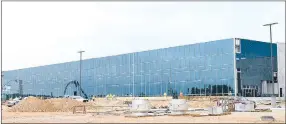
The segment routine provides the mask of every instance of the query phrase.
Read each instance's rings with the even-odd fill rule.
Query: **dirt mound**
[[[87,105],[87,103],[85,103],[78,101],[70,99],[64,98],[58,98],[43,100],[40,99],[35,97],[28,97],[28,98],[21,101],[10,109],[7,111],[14,112],[69,112],[73,110],[72,108],[75,106],[82,105]]]
[[[72,111],[74,106],[84,105],[88,105],[89,104],[85,103],[71,99],[65,98],[56,98],[52,99],[44,100],[47,101],[53,104],[54,109],[55,107],[56,112],[70,112]]]
[[[6,105],[2,105],[2,112],[5,112],[9,110],[9,109]]]
[[[10,109],[9,111],[12,112],[51,112],[55,111],[55,107],[54,109],[53,104],[44,100],[39,99],[34,97],[28,97],[28,98],[21,101]]]

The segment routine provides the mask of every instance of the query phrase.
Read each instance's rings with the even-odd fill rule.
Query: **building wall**
[[[278,78],[279,92],[281,87],[282,89],[282,97],[285,97],[285,93],[286,95],[285,90],[285,43],[277,43],[278,51],[277,50],[278,54],[278,58],[277,56],[278,60]]]
[[[133,93],[133,85],[134,87],[134,92],[136,96],[140,95],[155,96],[162,95],[166,92],[170,95],[171,91],[179,93],[181,90],[184,94],[197,95],[218,95],[224,93],[226,94],[230,92],[234,93],[234,54],[233,39],[226,39],[224,40],[220,40],[194,44],[167,48],[146,51],[106,57],[83,60],[82,77],[82,87],[88,95],[105,95],[110,93],[122,96]],[[36,67],[4,72],[4,83],[17,78],[23,80],[23,93],[26,94],[51,95],[51,91],[54,96],[63,96],[64,87],[70,80],[79,80],[79,61]],[[12,87],[10,93],[16,93],[18,89],[18,83],[9,83]],[[71,86],[67,90],[70,95],[75,89],[75,87]]]
[[[242,88],[256,88],[258,92],[257,94],[258,96],[262,95],[262,82],[263,80],[270,81],[272,77],[271,76],[271,70],[270,47],[270,43],[265,42],[242,39],[241,40],[241,53],[236,53],[236,67],[241,69],[241,84],[238,84],[239,90],[238,90],[241,95],[242,93]],[[273,61],[274,71],[277,71],[277,46],[276,44],[272,44],[273,57]],[[270,88],[265,88],[268,89]],[[273,91],[268,91],[271,92]]]

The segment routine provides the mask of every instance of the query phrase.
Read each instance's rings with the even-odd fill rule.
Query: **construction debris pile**
[[[64,98],[58,99],[60,98],[48,99],[44,100],[34,97],[28,97],[28,98],[21,101],[16,105],[12,107],[12,108],[7,111],[12,112],[70,112],[74,106],[83,105],[89,104],[70,99],[66,98],[62,99]]]

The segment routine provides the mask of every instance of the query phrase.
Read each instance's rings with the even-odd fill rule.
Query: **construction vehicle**
[[[86,99],[88,99],[88,97],[86,93],[85,93],[81,87],[79,89],[79,82],[75,80],[74,81],[70,81],[69,84],[68,82],[64,90],[64,96],[66,97],[69,95],[66,95],[66,93],[68,86],[74,84],[76,88],[80,90],[79,93],[80,91],[83,95],[83,98]],[[76,94],[74,94],[74,96],[79,96]]]
[[[15,98],[15,99],[8,101],[8,102],[7,106],[10,107],[11,107],[17,104],[17,102],[18,104],[21,99],[22,98],[20,98]]]
[[[88,98],[86,94],[80,86],[79,88],[79,82],[75,80],[68,82],[66,86],[65,85],[64,94],[64,98],[69,98],[79,101],[84,102],[88,102]],[[67,89],[69,85],[71,85],[74,84],[76,88],[80,90],[80,91],[83,95],[83,97],[76,94],[78,93],[76,91],[75,94],[72,96],[66,95]]]
[[[80,96],[70,96],[67,98],[69,98],[82,102],[88,102],[88,99],[86,99]]]
[[[13,101],[8,101],[7,106],[10,107],[11,107],[17,104],[18,103],[20,102],[18,101],[17,101],[11,100]]]

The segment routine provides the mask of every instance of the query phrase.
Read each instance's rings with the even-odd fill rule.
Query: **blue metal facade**
[[[240,39],[241,48],[241,52],[240,53],[236,53],[236,67],[240,69],[241,73],[240,74],[241,83],[238,83],[238,93],[244,96],[249,96],[249,93],[248,95],[244,93],[243,93],[242,89],[248,89],[252,88],[257,89],[257,95],[255,96],[261,96],[262,91],[262,80],[272,81],[271,70],[271,50],[270,46],[271,44],[267,42],[256,41],[252,40]],[[277,44],[272,43],[273,64],[273,68],[274,72],[277,72]]]
[[[223,39],[225,40],[220,40],[181,46],[132,53],[106,57],[83,60],[82,71],[82,88],[89,96],[94,95],[105,95],[110,93],[122,96],[133,94],[133,88],[135,96],[143,95],[148,96],[159,96],[166,92],[167,94],[183,92],[184,94],[195,95],[227,95],[229,92],[234,93],[234,82],[235,78],[234,73],[235,62],[234,44],[233,39]],[[51,93],[55,96],[63,96],[64,89],[67,83],[72,80],[79,80],[79,61],[71,62],[23,69],[8,71],[4,71],[4,84],[10,81],[9,85],[12,87],[10,93],[17,93],[19,88],[17,83],[10,80],[20,79],[23,80],[23,93],[33,95],[50,95]],[[70,96],[76,89],[71,85],[67,91]]]

